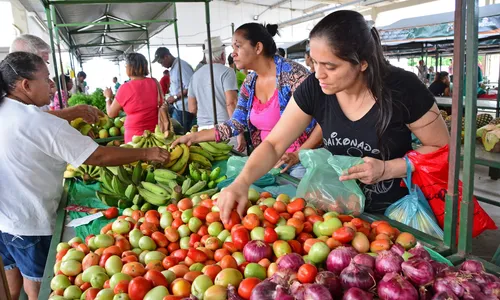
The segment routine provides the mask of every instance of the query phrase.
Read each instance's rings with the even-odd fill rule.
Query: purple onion
[[[459,299],[453,292],[449,291],[443,291],[438,293],[433,296],[432,300],[459,300]]]
[[[427,260],[431,260],[431,256],[430,255],[421,244],[417,242],[416,246],[408,251],[409,253],[413,255],[410,259],[421,258]]]
[[[413,283],[418,286],[422,286],[431,283],[434,278],[434,271],[432,265],[427,261],[423,259],[417,259],[412,259],[408,261],[402,263],[401,266],[403,272],[409,279]]]
[[[328,271],[322,271],[317,274],[315,279],[315,283],[320,284],[324,286],[330,291],[331,295],[335,297],[339,297],[342,293],[342,290],[339,276],[332,272]]]
[[[476,260],[467,260],[460,266],[460,270],[472,273],[481,273],[485,271],[484,267],[482,263]]]
[[[322,285],[318,284],[307,284],[304,293],[304,300],[333,300],[333,299],[328,289]]]
[[[362,254],[358,254],[353,258],[353,262],[357,264],[365,266],[373,270],[375,266],[375,257],[365,253],[360,253]]]
[[[373,294],[370,293],[358,288],[354,287],[352,287],[344,293],[342,300],[372,300],[373,298]]]
[[[249,262],[257,263],[262,259],[266,258],[270,259],[272,256],[272,248],[266,243],[262,241],[256,240],[251,240],[253,241],[249,241],[244,247],[243,250],[243,254],[244,256],[246,261]]]
[[[378,253],[375,262],[375,271],[378,276],[383,277],[385,274],[395,272],[393,273],[397,273],[401,272],[402,268],[401,266],[404,261],[404,259],[400,256],[391,251],[384,250]]]
[[[354,258],[358,253],[354,248],[350,247],[339,246],[331,251],[326,260],[327,270],[335,273],[336,274],[340,274],[350,263],[352,258]]]
[[[482,290],[484,294],[490,296],[494,296],[500,299],[500,283],[498,282],[490,282],[486,284],[485,284]]]
[[[274,300],[276,296],[276,290],[278,285],[274,282],[265,280],[256,285],[252,291],[251,295],[250,300]]]
[[[391,247],[390,251],[391,251],[399,255],[400,256],[402,256],[405,252],[405,251],[404,247],[397,243],[396,243]]]
[[[303,257],[296,253],[290,253],[280,258],[279,262],[278,263],[278,270],[290,270],[294,272],[297,272],[300,267],[305,263]]]
[[[278,285],[279,285],[283,286],[287,288],[295,281],[297,277],[296,273],[290,270],[281,270],[275,272],[272,277],[268,278],[268,280]]]
[[[437,277],[443,277],[450,273],[455,272],[456,272],[456,269],[453,267],[447,265],[447,264],[439,262],[432,260],[429,261],[429,262],[432,266],[434,270],[436,278]]]
[[[276,300],[294,300],[294,297],[287,293],[286,289],[284,287],[280,286],[278,286],[276,290]]]
[[[419,296],[417,291],[414,286],[398,273],[387,273],[378,284],[377,289],[378,296],[382,300],[418,300]]]
[[[460,281],[457,277],[452,275],[449,275],[443,278],[438,278],[434,281],[433,286],[433,290],[437,293],[450,291],[456,295],[458,297],[462,297],[464,293],[464,288],[460,285]]]
[[[374,274],[372,270],[366,267],[356,264],[352,262],[349,266],[342,271],[340,275],[341,284],[343,289],[346,290],[352,287],[357,287],[364,290],[369,290],[375,286],[376,284],[374,277]]]
[[[233,285],[229,284],[228,283],[227,292],[227,299],[230,300],[243,300],[239,295],[237,292],[237,290]]]
[[[290,290],[291,294],[295,297],[296,300],[304,300],[305,286],[298,281],[294,281],[290,286]]]

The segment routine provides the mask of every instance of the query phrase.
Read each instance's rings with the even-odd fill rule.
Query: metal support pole
[[[55,82],[59,98],[59,102],[61,109],[62,107],[62,100],[61,89],[60,78],[58,72],[57,63],[57,59],[55,51],[54,38],[54,34],[53,30],[54,30],[51,14],[51,10],[50,5],[45,7],[45,11],[47,20],[50,43],[52,52],[52,56],[56,81]]]
[[[231,23],[231,27],[232,35],[233,37],[235,32],[235,27],[234,23]],[[237,69],[235,64],[234,63],[233,61],[233,67],[235,72],[237,72]]]
[[[497,93],[497,99],[495,115],[497,119],[498,118],[500,117],[500,93],[499,93]],[[499,90],[500,84],[500,70],[499,73],[499,78],[497,84],[497,89],[500,92],[500,88]],[[500,64],[499,65],[500,67]]]
[[[188,130],[186,125],[185,114],[186,109],[184,101],[183,88],[182,73],[181,58],[180,56],[179,39],[177,20],[177,12],[176,5],[174,2],[174,18],[176,21],[174,24],[174,28],[176,44],[177,52],[178,53],[177,58],[178,67],[179,75],[180,89],[181,93],[182,109],[181,119],[184,130],[186,131]]]
[[[213,111],[214,126],[218,123],[217,120],[216,95],[215,97],[214,75],[213,68],[212,46],[211,41],[210,20],[210,18],[209,1],[208,3],[208,0],[205,4],[206,19],[207,35],[208,44],[209,62],[211,86],[212,99]]]
[[[461,202],[459,232],[458,250],[458,254],[464,256],[471,253],[472,245],[472,233],[474,204],[473,200],[474,184],[475,151],[476,139],[477,92],[478,68],[478,0],[466,0],[467,9],[466,14],[467,18],[466,63],[466,85],[465,118],[464,158],[463,181],[463,193]]]
[[[150,45],[149,32],[146,28],[146,34],[147,46],[148,62],[149,60],[150,73],[151,77],[153,77],[152,72],[152,63],[150,53]]]
[[[461,140],[461,126],[463,106],[463,85],[464,71],[463,64],[465,56],[464,48],[465,42],[465,17],[466,17],[464,4],[462,0],[455,0],[454,27],[454,46],[453,69],[453,83],[452,106],[452,123],[449,156],[448,185],[445,206],[444,235],[444,242],[446,246],[450,248],[452,253],[456,253],[456,235],[458,216],[458,184],[461,160],[460,158]]]
[[[60,68],[61,76],[60,74],[61,79],[60,80],[62,89],[65,91],[67,96],[67,87],[65,78],[63,65],[61,51],[59,34],[59,30],[56,26],[56,28],[54,28],[54,34],[56,42],[58,52]],[[55,6],[51,6],[51,10],[52,18],[53,20],[57,20],[57,17],[56,10]],[[61,103],[62,99],[60,97],[60,108],[62,109],[64,108],[62,104]]]

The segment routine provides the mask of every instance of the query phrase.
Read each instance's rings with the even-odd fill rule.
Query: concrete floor
[[[473,254],[486,260],[490,261],[495,252],[500,244],[500,229],[495,230],[487,230],[478,237],[474,238],[472,245],[472,250]],[[475,171],[475,195],[485,197],[490,199],[497,200],[500,204],[500,180],[493,180],[488,177],[488,168],[483,166],[476,166]],[[480,202],[481,206],[490,216],[495,222],[498,228],[500,228],[500,208],[492,205]]]

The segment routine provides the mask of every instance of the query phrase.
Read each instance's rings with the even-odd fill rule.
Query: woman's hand
[[[162,163],[168,163],[170,160],[170,152],[166,149],[161,148],[157,147],[152,147],[154,148],[146,148],[145,150],[147,151],[145,157],[146,155],[146,160],[151,161]]]
[[[242,219],[245,213],[248,200],[248,195],[249,185],[236,181],[235,181],[222,191],[219,195],[217,199],[216,204],[220,210],[220,216],[223,223],[225,224],[229,222],[231,211],[235,208]]]
[[[340,181],[345,181],[353,179],[356,179],[360,181],[365,184],[373,184],[383,180],[383,176],[385,172],[385,162],[381,160],[376,159],[369,157],[363,157],[364,163],[360,165],[353,166],[348,170],[347,175],[340,176]]]
[[[171,148],[172,148],[179,144],[186,144],[187,146],[191,146],[192,144],[196,142],[195,137],[196,133],[193,133],[182,136],[173,142],[172,141]]]
[[[285,173],[288,170],[293,166],[300,162],[299,155],[299,151],[294,151],[296,152],[285,153],[276,164],[273,168],[279,168],[284,164],[286,164],[286,167],[281,170],[281,173]]]
[[[236,150],[239,152],[244,152],[246,149],[246,141],[244,135],[245,134],[239,134],[237,137],[237,146]]]
[[[103,91],[103,95],[104,95],[106,99],[112,99],[113,95],[113,93],[111,89],[112,88],[107,88]]]

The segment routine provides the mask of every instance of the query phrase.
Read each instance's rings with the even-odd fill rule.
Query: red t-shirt
[[[156,124],[158,124],[158,92],[155,80],[150,78],[146,78],[141,80],[132,80],[123,84],[117,92],[116,99],[123,109],[126,114],[125,129],[125,142],[129,143],[134,135],[142,135],[145,129],[146,130],[154,131]]]
[[[169,93],[170,81],[170,75],[164,75],[161,79],[160,81],[160,85],[162,89],[163,93],[164,94],[165,94]]]

